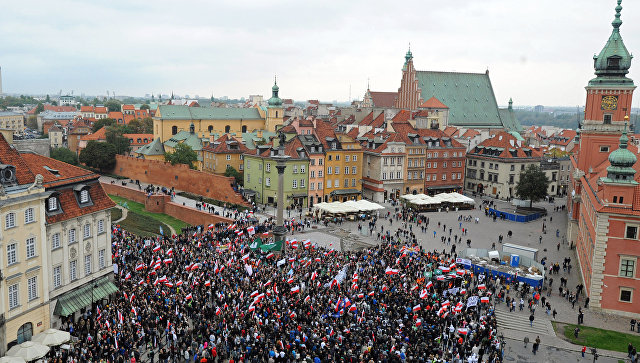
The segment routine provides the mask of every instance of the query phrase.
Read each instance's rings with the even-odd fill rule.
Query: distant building
[[[230,166],[241,173],[243,172],[244,168],[243,158],[245,153],[249,152],[249,149],[245,146],[239,140],[228,134],[224,134],[224,135],[202,148],[203,160],[203,166],[202,171],[223,175]]]
[[[50,142],[51,148],[56,148],[63,147],[64,145],[64,132],[60,127],[54,126],[49,129],[49,133],[48,134]]]
[[[544,106],[542,105],[537,105],[535,106],[534,107],[534,112],[541,113],[544,111]]]
[[[0,111],[0,128],[5,129],[10,129],[14,131],[14,133],[19,133],[23,132],[25,127],[24,122],[24,116],[19,113],[8,111]]]

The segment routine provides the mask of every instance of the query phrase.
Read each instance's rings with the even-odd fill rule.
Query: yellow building
[[[159,106],[153,119],[154,127],[154,138],[160,138],[163,143],[181,131],[188,131],[192,122],[195,127],[195,133],[202,138],[208,138],[213,134],[221,135],[227,133],[239,135],[243,133],[258,130],[275,131],[277,126],[282,125],[284,116],[282,102],[278,96],[279,87],[275,83],[272,89],[272,97],[267,108],[259,107],[243,108],[197,107],[166,105]]]
[[[221,175],[224,174],[227,168],[231,167],[242,173],[244,168],[243,154],[250,150],[238,140],[229,134],[225,134],[218,139],[206,146],[202,149],[203,157],[203,164],[202,171]]]
[[[3,178],[0,182],[0,247],[2,251],[0,263],[3,279],[0,285],[0,312],[3,323],[0,327],[0,355],[4,354],[10,346],[30,340],[31,336],[50,328],[49,298],[48,283],[46,241],[44,225],[45,219],[44,200],[48,196],[42,183],[43,179],[41,175],[34,176],[30,171],[16,171],[15,162],[21,160],[19,155],[2,137],[0,148]]]
[[[24,122],[24,116],[18,113],[7,111],[2,111],[0,114],[0,128],[12,129],[15,133],[19,133],[23,132],[25,127]]]
[[[156,138],[151,142],[145,145],[144,145],[134,152],[136,156],[143,159],[165,161],[164,155],[165,151],[164,146],[160,139]]]
[[[324,191],[324,195],[325,202],[354,200],[361,199],[362,183],[362,163],[363,151],[359,143],[348,135],[340,133],[336,133],[328,123],[321,121],[317,121],[315,131],[318,138],[323,144],[325,152]]]

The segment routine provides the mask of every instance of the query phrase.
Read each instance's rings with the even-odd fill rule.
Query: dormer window
[[[89,205],[93,204],[92,203],[90,195],[90,187],[86,185],[82,184],[79,185],[75,187],[74,186],[74,190],[78,204],[82,207]]]
[[[53,195],[46,199],[46,209],[48,213],[54,213],[60,211],[60,206],[58,198],[58,195]]]
[[[618,57],[611,57],[607,59],[607,67],[609,68],[618,69],[620,65],[620,58]]]

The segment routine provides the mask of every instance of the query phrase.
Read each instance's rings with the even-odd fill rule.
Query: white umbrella
[[[69,341],[70,339],[70,333],[68,332],[55,329],[48,329],[32,337],[31,341],[39,343],[48,346],[57,346]]]
[[[0,357],[0,363],[25,363],[25,361],[23,358],[14,356],[3,356],[5,357]]]
[[[7,356],[11,356],[23,358],[26,361],[32,361],[43,357],[49,353],[50,348],[42,344],[30,341],[26,341],[18,345],[13,346],[6,354]]]

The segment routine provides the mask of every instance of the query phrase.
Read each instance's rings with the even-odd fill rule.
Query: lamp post
[[[276,217],[276,225],[273,230],[274,242],[281,241],[282,245],[282,253],[285,249],[285,243],[284,243],[287,230],[284,226],[283,212],[284,200],[284,173],[286,166],[286,162],[289,158],[289,156],[284,154],[285,137],[284,133],[280,133],[279,137],[280,143],[276,154],[271,158],[276,160],[276,167],[278,174],[277,208]]]

